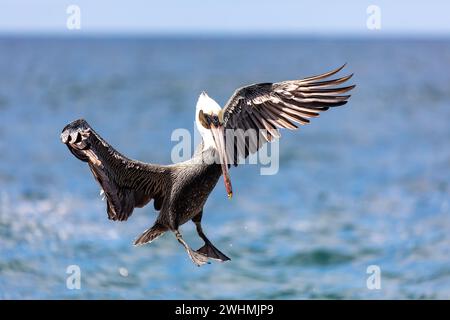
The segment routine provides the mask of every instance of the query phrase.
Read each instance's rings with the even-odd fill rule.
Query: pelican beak
[[[229,199],[231,199],[233,194],[231,182],[230,177],[228,171],[228,159],[226,151],[224,134],[225,132],[223,124],[213,122],[209,125],[213,136],[216,147],[218,151],[221,165],[224,182],[227,193]]]

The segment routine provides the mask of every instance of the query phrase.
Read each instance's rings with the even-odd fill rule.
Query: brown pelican
[[[105,195],[109,220],[126,221],[136,207],[143,207],[153,199],[155,210],[160,212],[154,224],[135,240],[134,245],[150,243],[167,231],[172,231],[183,246],[194,263],[199,266],[208,263],[209,258],[221,261],[231,260],[217,249],[204,234],[201,223],[204,204],[222,174],[228,195],[232,197],[232,188],[228,170],[231,164],[236,166],[239,160],[258,150],[264,143],[280,137],[279,129],[297,129],[296,124],[304,125],[321,112],[330,108],[344,105],[351,95],[343,95],[355,86],[335,87],[349,80],[352,75],[334,79],[326,79],[340,71],[345,65],[337,69],[323,74],[302,79],[275,83],[259,83],[237,89],[223,108],[203,91],[197,102],[195,120],[202,137],[202,141],[191,159],[185,162],[169,165],[160,165],[145,163],[129,159],[118,152],[110,145],[83,119],[72,122],[63,129],[61,140],[78,159],[86,162]],[[181,235],[179,227],[190,220],[195,223],[198,234],[205,243],[201,248],[195,251],[190,248]],[[228,139],[229,130],[233,132],[253,130],[258,133],[252,138],[237,134]]]

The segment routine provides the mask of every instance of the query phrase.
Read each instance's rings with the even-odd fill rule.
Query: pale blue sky
[[[282,33],[299,34],[367,34],[375,32],[379,34],[427,34],[450,35],[450,0],[411,1],[401,0],[362,0],[323,1],[228,0],[215,1],[185,0],[128,0],[124,1],[98,0],[0,0],[0,33],[56,33],[79,32],[66,30],[66,9],[69,4],[77,4],[81,9],[81,34],[98,33],[141,33],[145,34],[160,33],[196,33],[213,34],[217,33],[250,34]],[[381,31],[369,31],[366,26],[367,15],[366,10],[371,3],[381,7]]]

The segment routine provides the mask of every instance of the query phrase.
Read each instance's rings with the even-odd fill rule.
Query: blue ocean
[[[109,38],[0,37],[0,299],[450,299],[450,39],[257,38],[159,37]],[[229,201],[221,180],[206,204],[203,220],[205,232],[215,245],[232,259],[228,262],[196,267],[170,232],[148,246],[134,247],[132,241],[153,223],[156,215],[151,205],[135,211],[127,223],[107,220],[106,205],[87,166],[73,157],[59,139],[62,128],[74,119],[85,118],[96,131],[119,151],[132,158],[154,163],[171,163],[171,151],[176,143],[170,139],[174,129],[185,128],[193,132],[195,106],[199,93],[204,90],[223,106],[236,88],[247,84],[297,79],[328,71],[348,62],[341,74],[355,73],[351,82],[357,85],[348,104],[327,112],[295,132],[281,131],[279,172],[274,175],[260,175],[259,167],[254,164],[231,169],[234,197]],[[202,245],[191,222],[181,227],[186,241],[195,248]],[[70,265],[80,269],[80,289],[67,286],[70,275]],[[378,270],[379,286],[370,286],[372,265]]]

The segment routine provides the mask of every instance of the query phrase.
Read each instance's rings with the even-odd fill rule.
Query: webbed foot
[[[222,261],[222,262],[230,260],[232,260],[224,254],[214,246],[210,243],[206,243],[205,245],[196,251],[196,252],[204,255],[209,258],[216,260]]]

